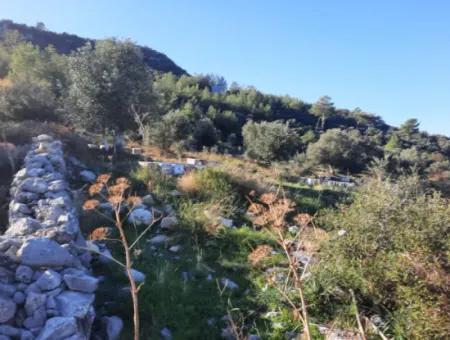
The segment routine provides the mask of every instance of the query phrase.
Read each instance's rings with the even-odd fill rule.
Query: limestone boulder
[[[22,264],[33,267],[40,267],[44,266],[51,267],[56,267],[70,265],[73,261],[72,255],[64,248],[54,241],[46,238],[38,238],[36,239],[31,239],[24,243],[17,253],[22,263]]]
[[[61,283],[61,275],[57,272],[53,270],[49,269],[47,269],[47,270],[43,272],[36,282],[36,283],[42,291],[47,291],[52,290],[58,287]]]
[[[54,317],[47,320],[44,327],[38,336],[36,340],[53,340],[64,339],[69,337],[73,335],[77,332],[77,323],[75,317]]]
[[[89,170],[83,170],[81,171],[80,172],[80,179],[84,182],[89,183],[93,183],[96,181],[97,177],[94,172],[93,172]]]
[[[97,289],[99,280],[92,276],[79,272],[80,273],[66,274],[63,277],[64,281],[70,290],[83,292],[88,293],[93,293]]]
[[[87,316],[90,310],[92,304],[95,298],[93,294],[88,294],[79,292],[71,291],[64,291],[55,298],[57,304],[57,308],[61,315],[67,317],[75,317],[81,319]]]
[[[44,179],[36,177],[29,177],[24,180],[21,184],[21,189],[29,192],[41,194],[46,192],[48,189],[48,185],[47,183]]]
[[[23,217],[25,218],[19,218],[14,221],[10,226],[5,233],[6,236],[21,236],[30,234],[41,228],[41,224],[36,220],[28,217]]]
[[[0,295],[0,323],[5,323],[12,319],[14,317],[16,310],[17,307],[15,302],[10,298]]]
[[[135,225],[149,225],[152,223],[153,217],[152,213],[148,210],[143,208],[138,208],[140,209],[136,209],[131,212],[128,218],[128,222]]]

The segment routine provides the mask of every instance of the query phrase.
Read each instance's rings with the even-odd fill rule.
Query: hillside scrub
[[[60,53],[61,49],[41,46],[42,42],[34,44],[15,31],[6,31],[0,44],[0,116],[4,121],[55,120],[87,134],[113,132],[116,136],[124,133],[139,143],[157,145],[167,154],[175,149],[177,154],[187,151],[200,151],[205,149],[224,154],[245,155],[251,160],[267,164],[279,161],[298,161],[299,174],[315,174],[317,169],[352,174],[361,174],[376,157],[387,161],[386,171],[398,177],[405,169],[414,168],[425,179],[436,182],[435,187],[448,193],[448,188],[436,179],[446,172],[434,163],[444,164],[450,157],[449,137],[429,134],[419,129],[419,122],[415,119],[408,119],[398,128],[386,124],[380,117],[357,108],[353,110],[336,108],[328,96],[321,97],[314,103],[306,103],[297,98],[267,94],[251,86],[245,87],[234,84],[228,87],[224,77],[209,75],[195,75],[160,73],[149,67],[146,51],[128,40],[108,39],[94,42],[78,39],[76,46],[81,47],[68,55]],[[48,31],[48,37],[59,43],[58,35]],[[20,25],[10,25],[24,31],[29,31]]]
[[[344,324],[352,323],[354,319],[351,309],[350,289],[355,292],[360,310],[368,317],[379,315],[383,321],[379,326],[389,334],[397,338],[420,339],[442,339],[448,335],[450,322],[448,311],[448,274],[450,211],[449,202],[435,192],[425,193],[416,177],[401,178],[397,183],[375,179],[362,186],[351,205],[328,211],[321,217],[321,224],[335,235],[320,251],[320,262],[311,267],[312,275],[307,286],[307,297],[312,303],[312,312]]]

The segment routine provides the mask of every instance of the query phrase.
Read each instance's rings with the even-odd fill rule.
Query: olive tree
[[[126,129],[134,127],[135,121],[134,116],[136,112],[133,108],[139,107],[140,112],[146,112],[155,100],[152,89],[152,82],[151,75],[143,61],[143,57],[139,48],[129,41],[121,41],[113,39],[96,41],[95,46],[89,43],[75,52],[69,59],[69,77],[70,83],[67,100],[67,109],[73,122],[81,127],[97,131],[102,131],[107,128],[117,132],[122,132]]]
[[[269,162],[274,160],[287,159],[295,153],[299,142],[299,137],[297,131],[289,126],[289,124],[281,121],[269,122],[264,121],[259,123],[251,121],[248,121],[243,127],[242,131],[245,150],[248,157],[261,161]]]

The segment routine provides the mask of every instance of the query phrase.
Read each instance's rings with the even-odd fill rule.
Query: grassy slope
[[[213,233],[208,232],[208,221],[200,217],[211,204],[210,199],[203,197],[173,196],[169,193],[176,188],[175,179],[170,177],[144,174],[137,172],[134,176],[134,187],[138,194],[147,194],[146,186],[142,183],[152,182],[152,192],[164,203],[170,202],[176,210],[180,220],[180,228],[171,234],[167,244],[153,248],[146,241],[156,234],[156,227],[139,244],[136,251],[135,267],[146,274],[147,278],[140,291],[140,307],[144,338],[157,338],[161,329],[165,327],[170,329],[175,339],[209,339],[220,338],[221,331],[227,325],[226,316],[230,313],[238,324],[245,324],[245,334],[258,334],[265,339],[277,339],[284,338],[284,333],[292,331],[301,331],[301,324],[293,320],[290,310],[281,300],[277,292],[267,284],[267,268],[285,269],[286,263],[274,240],[265,231],[256,231],[245,224],[244,210],[235,208],[235,221],[244,221],[235,228],[220,228]],[[131,308],[127,292],[119,289],[126,286],[126,279],[112,266],[106,276],[110,279],[103,284],[104,298],[100,297],[98,301],[99,305],[107,306],[109,313],[115,313],[124,318],[129,328],[131,324]],[[286,192],[294,198],[302,212],[314,213],[318,209],[332,204],[340,197],[339,193],[329,190],[316,190],[290,183],[283,183]],[[248,261],[248,255],[260,244],[268,244],[274,247],[276,253],[265,260],[262,267],[252,267]],[[240,285],[238,290],[225,289],[220,283],[221,278],[228,278]],[[182,246],[182,251],[176,254],[169,252],[168,247],[175,244]],[[242,160],[232,159],[223,166],[224,171],[230,171],[230,163],[242,163]],[[129,225],[128,236],[133,240],[138,233]],[[121,252],[116,242],[115,255],[121,258]],[[118,297],[114,301],[110,301],[112,291]],[[128,330],[124,338],[128,338],[132,330]],[[240,202],[240,208],[245,208],[245,203]]]

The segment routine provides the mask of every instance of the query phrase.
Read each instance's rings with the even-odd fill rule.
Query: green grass
[[[350,191],[343,189],[334,188],[323,186],[310,187],[302,183],[282,182],[278,183],[294,201],[302,212],[313,214],[321,209],[334,207],[339,203],[351,199],[352,195]]]
[[[146,191],[146,183],[151,182],[158,201],[165,202],[170,201],[176,210],[180,221],[178,230],[172,234],[169,243],[152,251],[146,240],[155,235],[154,229],[137,244],[140,254],[134,258],[134,268],[146,274],[146,282],[141,288],[139,293],[142,339],[158,339],[160,330],[166,327],[171,330],[174,339],[220,339],[220,333],[227,323],[224,318],[230,312],[237,324],[244,323],[244,334],[258,334],[264,339],[285,339],[286,332],[294,332],[301,333],[302,327],[301,322],[293,320],[292,312],[277,291],[268,284],[265,268],[278,268],[286,271],[287,263],[276,243],[267,232],[254,230],[250,227],[240,223],[245,220],[242,207],[221,206],[221,201],[214,195],[206,195],[173,197],[169,193],[176,185],[174,178],[168,178],[148,171],[140,170],[133,173],[133,188],[142,196]],[[108,279],[103,285],[97,300],[100,306],[112,296],[118,297],[105,306],[110,314],[116,314],[123,318],[126,326],[123,339],[131,339],[132,329],[132,308],[129,295],[117,288],[128,285],[126,279],[117,266],[112,265],[106,275]],[[213,233],[209,233],[210,218],[205,217],[204,211],[217,206],[223,210],[214,212],[225,217],[230,210],[239,228],[216,228]],[[248,261],[248,256],[258,245],[268,244],[280,252],[268,258],[263,262],[263,268],[252,267]],[[308,188],[292,188],[305,195],[302,207],[307,208],[306,202],[311,199],[310,209],[325,205],[324,194]],[[240,286],[236,291],[224,290],[218,283],[221,278],[229,278]],[[215,177],[219,178],[221,188],[227,187],[223,176],[214,176],[208,173],[209,186],[215,188]],[[119,244],[115,243],[112,247],[113,253],[120,259],[124,258]],[[166,249],[173,244],[182,245],[182,251],[176,255]],[[127,235],[130,241],[136,238],[138,232],[128,225]],[[184,279],[187,272],[190,279]]]

